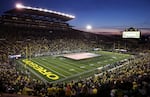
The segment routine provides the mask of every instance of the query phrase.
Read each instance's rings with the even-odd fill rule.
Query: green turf
[[[42,67],[55,74],[59,76],[59,78],[58,80],[54,80],[50,79],[43,75],[39,72],[38,72],[31,67],[27,65],[28,67],[29,68],[33,70],[36,73],[41,76],[41,77],[49,82],[53,82],[66,81],[77,79],[90,76],[97,72],[97,68],[108,64],[112,64],[118,61],[129,58],[131,56],[127,54],[113,53],[115,52],[98,51],[94,51],[96,52],[91,52],[94,53],[102,55],[94,58],[93,58],[81,60],[74,60],[62,57],[63,56],[52,56],[36,57],[29,60],[36,64],[37,64]],[[21,60],[18,61],[22,62]]]

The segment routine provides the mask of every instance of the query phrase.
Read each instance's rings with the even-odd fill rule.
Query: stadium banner
[[[32,68],[41,74],[52,80],[58,80],[59,78],[59,76],[49,71],[41,66],[40,66],[37,64],[27,59],[25,59],[21,61],[24,62],[24,63]]]
[[[12,59],[16,58],[14,59],[17,59],[21,57],[21,54],[17,54],[19,55],[9,55],[8,58]]]

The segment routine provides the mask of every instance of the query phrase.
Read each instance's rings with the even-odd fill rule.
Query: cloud
[[[104,28],[100,27],[102,28],[94,28],[90,30],[88,30],[85,28],[78,28],[78,29],[83,31],[90,32],[98,34],[120,34],[121,30],[122,29],[114,28],[108,28],[102,27]]]
[[[100,27],[98,28],[94,28],[90,30],[88,30],[85,28],[79,28],[79,30],[86,31],[86,32],[90,32],[98,34],[109,35],[120,35],[123,30],[124,32],[125,28],[121,27],[113,27],[115,28],[111,27],[106,28],[108,27]],[[150,28],[138,28],[141,32],[143,34],[150,34]],[[128,28],[130,27],[125,27]]]

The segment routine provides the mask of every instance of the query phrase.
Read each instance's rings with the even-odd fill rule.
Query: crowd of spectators
[[[113,69],[109,70],[104,70],[101,74],[97,76],[93,76],[85,79],[81,79],[77,81],[71,81],[67,83],[66,82],[58,83],[44,83],[41,81],[35,78],[31,77],[30,73],[28,70],[24,71],[19,71],[17,70],[18,64],[16,63],[12,63],[8,60],[8,56],[10,55],[21,54],[23,58],[24,56],[25,58],[28,52],[28,57],[32,56],[30,57],[45,55],[51,55],[55,54],[66,53],[69,51],[74,52],[78,52],[87,50],[91,50],[100,46],[101,48],[101,43],[100,45],[92,43],[92,41],[88,41],[88,39],[82,38],[69,38],[61,34],[62,36],[58,38],[48,37],[31,37],[29,38],[24,36],[24,38],[21,37],[22,40],[10,38],[11,39],[12,40],[8,40],[9,38],[1,38],[0,41],[0,96],[1,96],[5,93],[11,94],[24,95],[36,96],[45,97],[150,97],[149,93],[150,91],[150,54],[145,55],[145,53],[141,56],[135,59],[129,61],[120,65],[122,65],[124,65],[118,68],[117,68],[119,65],[117,65]],[[108,46],[107,48],[111,49],[104,41],[102,41],[104,45]],[[147,48],[146,52],[150,50],[148,49]],[[139,51],[138,47],[136,51]],[[144,49],[139,48],[142,50]]]
[[[119,68],[115,67],[115,69],[106,71],[103,71],[101,75],[97,76],[90,77],[85,79],[81,79],[77,81],[73,81],[66,83],[65,82],[59,83],[52,83],[54,84],[47,83],[43,83],[42,81],[32,78],[28,70],[24,71],[17,71],[16,67],[18,67],[16,63],[5,62],[0,64],[0,85],[1,93],[7,93],[21,95],[28,95],[44,97],[150,97],[149,93],[150,91],[150,58],[149,60],[150,55],[148,54],[146,55],[145,55],[129,61],[119,65],[124,65]]]
[[[25,28],[13,27],[4,27],[0,25],[1,30],[0,31],[1,35],[0,36],[0,61],[7,60],[8,56],[11,55],[21,54],[24,58],[26,54],[28,51],[28,55],[31,56],[51,55],[56,54],[65,53],[69,51],[72,52],[78,52],[87,50],[87,51],[91,50],[95,48],[100,48],[105,50],[109,50],[111,51],[115,49],[126,49],[129,51],[135,52],[135,53],[139,51],[142,52],[145,50],[147,50],[150,48],[150,44],[147,38],[147,42],[141,43],[140,44],[138,39],[127,39],[125,40],[120,37],[122,36],[106,36],[89,33],[77,30],[71,29],[67,31],[61,31],[63,30],[57,31],[53,31],[29,29]]]
[[[0,46],[0,50],[2,54],[0,55],[0,59],[2,60],[6,60],[9,55],[15,55],[19,54],[23,56],[21,57],[26,57],[26,55],[31,56],[35,56],[50,55],[63,53],[72,52],[78,52],[87,50],[91,50],[92,48],[97,47],[93,44],[90,44],[85,41],[84,41],[80,39],[69,39],[65,38],[52,40],[51,39],[47,39],[42,37],[43,38],[33,39],[26,39],[22,41],[16,41],[0,40],[0,44],[3,46]]]
[[[42,37],[33,38],[29,37],[31,38],[25,38],[21,40],[14,40],[12,39],[11,41],[7,39],[0,39],[0,57],[0,61],[7,60],[8,56],[11,55],[17,55],[19,54],[23,56],[21,57],[26,57],[26,55],[30,56],[31,57],[47,55],[52,55],[64,53],[77,52],[89,51],[94,49],[95,48],[99,48],[104,49],[105,45],[107,45],[107,43],[99,44],[90,42],[86,39],[73,39],[65,37],[63,38],[58,38],[54,39]],[[142,44],[141,48],[131,49],[130,50],[135,53],[140,51],[141,52],[145,52],[149,51],[149,50],[142,48],[144,47],[148,47],[149,49],[149,45],[145,46],[147,44]],[[113,48],[114,47],[109,47],[110,52]],[[107,49],[109,48],[107,47],[106,47]]]

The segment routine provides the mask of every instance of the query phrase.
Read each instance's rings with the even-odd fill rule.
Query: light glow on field
[[[99,54],[89,53],[82,52],[84,53],[79,53],[67,54],[63,55],[64,57],[76,60],[86,59],[100,56]]]

